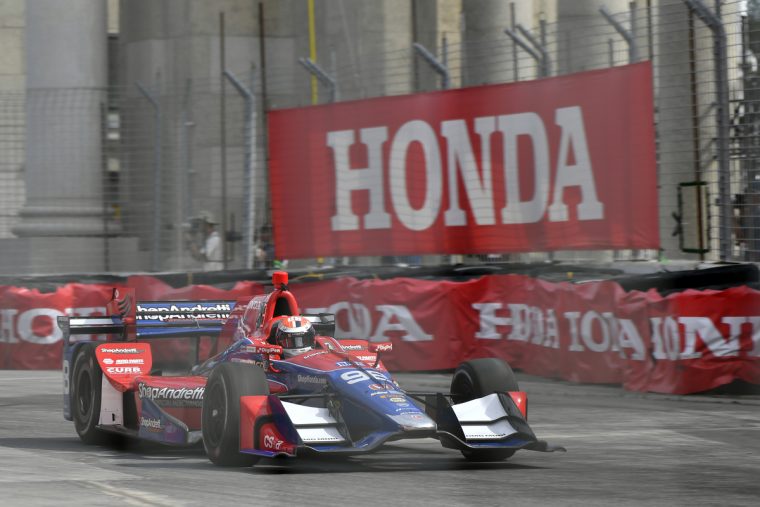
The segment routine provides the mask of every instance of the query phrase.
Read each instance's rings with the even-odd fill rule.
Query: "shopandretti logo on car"
[[[119,354],[140,354],[145,352],[145,349],[131,348],[100,348],[100,353]]]
[[[205,387],[185,388],[153,387],[140,382],[138,389],[138,394],[141,399],[147,399],[155,401],[161,405],[175,404],[185,406],[198,406],[202,403]]]

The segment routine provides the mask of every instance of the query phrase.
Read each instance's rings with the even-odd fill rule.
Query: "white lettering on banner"
[[[426,332],[417,322],[408,308],[401,305],[375,305],[375,311],[382,313],[373,334],[372,329],[373,324],[370,312],[366,306],[359,303],[350,303],[342,301],[325,308],[306,308],[306,314],[325,313],[333,313],[336,317],[336,330],[335,334],[337,338],[346,338],[363,339],[375,342],[389,341],[388,332],[403,332],[400,339],[404,341],[433,341],[433,335]],[[339,325],[341,312],[348,312],[348,328],[345,329]]]
[[[586,137],[581,108],[577,106],[557,109],[555,113],[555,123],[561,127],[561,136],[554,189],[553,201],[549,209],[549,220],[553,222],[569,220],[567,208],[562,199],[564,188],[576,186],[580,188],[582,196],[578,211],[578,220],[595,220],[604,218],[604,207],[597,197],[596,189]],[[576,163],[573,167],[566,165],[569,149],[571,143]]]
[[[634,323],[631,319],[616,319],[620,330],[612,336],[617,336],[617,341],[619,345],[621,357],[625,358],[626,356],[624,352],[627,348],[634,351],[629,359],[640,361],[644,360],[645,354],[644,342],[639,332]]]
[[[420,120],[414,120],[406,123],[399,129],[394,138],[391,147],[389,166],[391,200],[399,220],[404,226],[411,230],[420,231],[427,229],[433,224],[437,217],[441,206],[442,186],[441,159],[436,134],[427,122]],[[414,209],[410,202],[406,183],[407,169],[406,158],[408,149],[413,142],[418,142],[424,151],[426,187],[425,199],[420,209]]]
[[[77,308],[66,308],[64,312],[51,308],[33,308],[20,313],[15,309],[0,309],[0,343],[17,343],[21,341],[44,345],[56,343],[62,339],[62,332],[58,326],[57,317],[66,315],[89,316],[95,314],[101,314],[105,312],[105,307],[79,307]],[[49,334],[38,334],[39,329],[49,330]],[[48,321],[44,326],[36,319],[43,319]]]
[[[457,181],[457,168],[459,168],[473,215],[477,225],[494,225],[493,192],[490,140],[491,134],[495,132],[496,124],[494,117],[475,118],[475,130],[481,141],[481,147],[482,177],[478,172],[477,164],[467,130],[467,123],[463,120],[457,120],[445,121],[441,123],[441,134],[447,140],[448,152],[447,163],[448,167],[449,195],[449,209],[445,211],[444,220],[448,226],[463,226],[467,224],[465,211],[459,207],[459,185],[452,183]]]
[[[552,192],[551,187],[551,167],[549,139],[542,118],[534,112],[474,118],[474,130],[480,138],[481,168],[477,166],[466,120],[460,119],[448,120],[440,123],[440,134],[447,143],[446,169],[448,178],[444,179],[441,147],[434,128],[424,120],[416,119],[404,123],[392,137],[388,164],[390,200],[395,216],[408,230],[421,231],[430,228],[439,217],[445,181],[448,186],[449,208],[444,212],[443,221],[446,226],[467,226],[467,214],[460,206],[457,174],[461,174],[464,188],[476,225],[491,225],[495,223],[491,148],[492,136],[497,130],[502,134],[505,195],[501,218],[502,224],[523,224],[540,222],[548,212],[549,222],[567,221],[571,218],[564,200],[564,190],[575,186],[580,189],[581,200],[577,207],[577,219],[583,221],[604,219],[604,205],[599,201],[587,142],[582,110],[578,105],[556,109],[554,121],[561,131]],[[335,172],[335,214],[331,219],[331,228],[335,231],[391,228],[391,216],[385,208],[383,144],[390,138],[387,126],[359,129],[360,142],[366,147],[368,163],[366,168],[352,168],[349,153],[355,142],[355,130],[332,131],[327,133],[326,144],[332,150]],[[412,144],[419,144],[424,156],[425,196],[420,208],[412,208],[407,189],[407,154]],[[520,136],[529,137],[533,152],[533,195],[527,200],[521,200],[518,143]],[[362,227],[351,205],[353,191],[369,192],[369,208]],[[571,151],[575,161],[573,165],[567,165]]]
[[[544,215],[549,193],[549,150],[546,132],[541,118],[535,113],[523,113],[519,114],[499,116],[498,121],[499,130],[503,133],[504,151],[504,162],[506,193],[506,205],[502,211],[502,223],[510,224],[534,223],[540,221]],[[528,201],[521,201],[520,196],[520,179],[518,163],[518,138],[523,135],[529,137],[532,143],[534,162],[534,179],[535,185],[533,198]]]
[[[57,324],[57,317],[65,315],[64,313],[57,310],[48,308],[39,308],[26,311],[20,314],[17,323],[17,331],[21,339],[28,342],[39,344],[52,344],[62,339],[62,332]],[[43,318],[50,319],[50,323],[43,328],[50,329],[50,334],[44,335],[39,335],[35,333],[33,323],[36,318]]]
[[[15,309],[0,309],[0,343],[16,343],[19,341],[15,334],[14,321],[18,311]]]
[[[369,211],[364,219],[364,229],[380,229],[389,228],[391,224],[390,216],[385,210],[384,197],[382,147],[388,136],[388,131],[386,127],[360,129],[360,137],[362,144],[367,146],[368,167],[363,169],[351,169],[349,162],[349,150],[355,139],[353,130],[327,132],[327,145],[332,148],[336,172],[336,215],[332,217],[331,226],[333,231],[356,230],[360,228],[358,218],[351,209],[351,192],[358,190],[369,190]]]
[[[723,337],[716,327],[711,319],[707,317],[679,317],[678,322],[685,325],[685,345],[684,354],[695,357],[699,357],[699,354],[695,352],[695,335],[697,335],[716,357],[722,357],[737,356],[739,351],[739,333],[733,335],[734,330],[738,331],[742,323],[746,322],[746,318],[738,317],[723,317],[722,322],[726,323],[728,318],[734,322],[736,318],[741,319],[738,326],[731,325],[730,329],[732,333],[727,342]]]
[[[508,304],[510,317],[499,317],[495,311],[503,309],[503,303],[475,303],[471,306],[479,312],[479,329],[475,334],[475,338],[486,339],[501,339],[503,335],[499,332],[498,327],[512,326],[506,339],[520,341],[526,341],[549,348],[559,348],[559,338],[557,320],[553,309],[545,310],[523,304]]]
[[[399,305],[377,305],[376,308],[383,314],[378,324],[374,334],[370,337],[370,341],[380,342],[390,340],[385,334],[389,331],[400,331],[405,333],[400,337],[404,341],[429,341],[433,340],[433,336],[424,332],[415,320],[407,307]],[[398,322],[391,322],[396,319]]]
[[[760,356],[760,317],[732,316],[722,317],[721,322],[728,327],[728,338],[724,337],[709,317],[669,317],[654,317],[650,319],[653,358],[657,360],[677,360],[698,358],[703,356],[697,349],[697,338],[715,357],[735,357],[739,355],[741,334],[744,326],[751,326],[753,348],[749,356]],[[646,358],[646,347],[640,331],[632,319],[617,318],[612,312],[597,312],[592,310],[584,312],[574,311],[562,314],[567,324],[569,343],[568,352],[618,352],[622,358],[640,361]],[[558,323],[553,311],[516,303],[507,304],[509,316],[501,316],[496,313],[504,308],[503,303],[482,302],[471,305],[479,314],[479,329],[475,334],[475,338],[492,340],[505,338],[511,340],[528,342],[546,347],[559,348]],[[501,332],[500,328],[511,327],[508,331]],[[683,329],[683,347],[681,337],[681,329]]]
[[[663,319],[659,317],[650,318],[652,333],[651,339],[654,347],[652,354],[654,359],[660,360],[665,359],[676,361],[675,360],[679,359],[680,349],[680,340],[677,320],[669,316]]]
[[[753,333],[752,334],[752,339],[754,346],[751,355],[758,357],[760,357],[760,317],[748,317],[749,322],[752,324]]]

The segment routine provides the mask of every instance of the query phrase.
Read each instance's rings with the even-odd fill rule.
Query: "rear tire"
[[[103,444],[108,443],[108,434],[98,428],[101,404],[102,372],[95,356],[95,346],[87,344],[82,346],[74,361],[72,380],[71,409],[76,431],[83,442],[90,445]]]
[[[504,361],[494,358],[482,358],[468,361],[460,364],[457,368],[452,379],[451,388],[452,401],[456,404],[473,400],[497,392],[519,391],[517,380],[510,366]],[[488,449],[474,450],[466,449],[461,451],[466,460],[484,462],[501,461],[512,456],[517,451],[510,449]]]
[[[259,367],[238,363],[222,363],[213,370],[208,379],[205,389],[202,410],[202,431],[204,448],[209,459],[215,464],[221,466],[252,466],[259,458],[253,455],[240,453],[240,397],[254,395],[269,395],[268,383],[264,371]]]

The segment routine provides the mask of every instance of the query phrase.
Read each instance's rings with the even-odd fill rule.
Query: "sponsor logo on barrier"
[[[611,312],[581,311],[564,312],[557,317],[553,309],[544,309],[524,304],[508,304],[506,309],[500,302],[484,302],[471,305],[479,313],[479,329],[474,336],[479,339],[492,340],[504,339],[527,342],[549,348],[560,349],[559,326],[564,325],[568,329],[570,342],[567,348],[568,352],[618,352],[621,357],[637,361],[644,361],[647,354],[644,337],[647,330],[642,330],[641,325],[648,325],[651,331],[652,357],[658,360],[668,360],[693,359],[703,357],[705,350],[717,357],[737,357],[740,352],[739,338],[743,330],[750,330],[754,339],[754,348],[748,355],[760,357],[760,316],[725,316],[719,321],[730,330],[727,336],[720,332],[711,318],[696,316],[672,317],[653,317],[644,322],[618,317]],[[705,346],[698,348],[698,341]]]

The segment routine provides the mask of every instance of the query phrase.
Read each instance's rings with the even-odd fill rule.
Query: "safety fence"
[[[355,264],[553,260],[688,259],[760,261],[760,94],[760,76],[755,55],[760,49],[760,10],[756,2],[687,0],[633,1],[627,11],[610,12],[606,7],[571,18],[525,26],[515,22],[495,35],[477,38],[463,30],[381,53],[382,58],[367,59],[360,44],[325,53],[319,61],[304,58],[265,63],[252,53],[252,65],[222,68],[216,78],[173,80],[157,72],[151,80],[126,83],[100,91],[41,91],[0,94],[0,273],[183,271],[269,267],[278,261],[272,235],[266,111],[328,103],[554,77],[648,60],[652,61],[659,202],[636,202],[641,209],[657,207],[661,250],[571,251],[504,253],[469,252],[470,256],[383,257],[383,251],[372,257],[319,259],[323,262]],[[210,267],[203,253],[211,229],[223,239],[219,260]],[[306,189],[295,180],[287,205],[297,208]],[[315,96],[309,82],[313,74],[320,82]],[[358,25],[350,24],[356,38],[361,36]],[[346,7],[340,2],[325,9]]]

